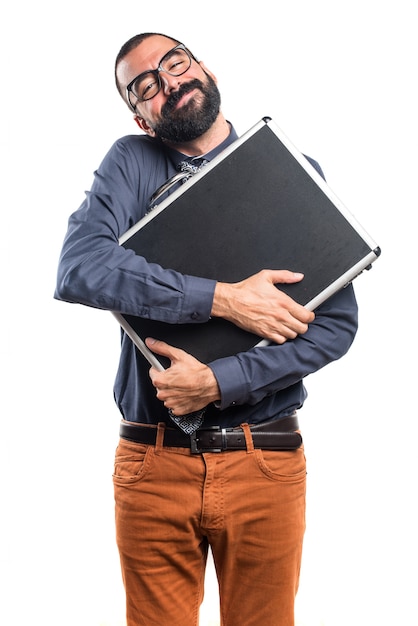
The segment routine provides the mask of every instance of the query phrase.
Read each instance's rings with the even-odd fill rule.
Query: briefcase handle
[[[189,178],[193,176],[193,172],[189,172],[178,172],[159,187],[157,189],[150,198],[148,208],[148,213],[152,210],[157,206],[156,203],[162,196],[170,190],[172,186],[173,186],[179,182]]]

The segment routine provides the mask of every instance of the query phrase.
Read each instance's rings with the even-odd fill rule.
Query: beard
[[[173,143],[181,143],[191,141],[201,136],[213,125],[219,114],[221,100],[219,91],[215,82],[208,74],[206,85],[197,79],[184,84],[168,98],[161,110],[160,120],[154,124],[153,129],[161,140]],[[199,90],[204,97],[199,107],[193,97],[187,104],[177,109],[176,105],[183,96],[195,89]]]

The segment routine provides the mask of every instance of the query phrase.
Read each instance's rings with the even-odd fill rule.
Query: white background
[[[111,397],[119,350],[119,328],[109,313],[53,301],[57,262],[69,215],[79,206],[92,180],[92,173],[115,138],[138,130],[113,85],[113,61],[121,45],[137,32],[160,31],[183,41],[217,75],[225,114],[241,135],[262,117],[269,114],[299,149],[319,161],[332,189],[380,245],[383,253],[371,271],[359,276],[355,285],[360,308],[360,329],[349,355],[306,380],[310,396],[301,414],[308,463],[308,505],[305,550],[297,609],[298,626],[418,625],[415,596],[417,554],[415,384],[416,362],[416,240],[417,48],[415,12],[412,2],[377,0],[302,0],[248,3],[219,1],[187,3],[95,0],[71,3],[26,0],[1,9],[3,205],[2,287],[3,377],[1,436],[2,482],[2,555],[5,625],[82,626],[120,626],[124,619],[124,600],[114,536],[111,473],[120,417]],[[211,568],[201,626],[217,624],[217,598]]]

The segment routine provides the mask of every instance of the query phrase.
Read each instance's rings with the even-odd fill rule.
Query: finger
[[[304,274],[299,272],[294,272],[287,270],[267,270],[270,276],[271,281],[275,284],[282,283],[292,283],[301,281],[304,277]]]
[[[291,317],[289,320],[289,324],[293,329],[300,333],[302,332],[306,332],[308,323],[312,322],[315,318],[314,312],[310,311],[301,305],[297,304],[289,310]]]

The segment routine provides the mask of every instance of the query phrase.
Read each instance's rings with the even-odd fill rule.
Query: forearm
[[[273,344],[213,362],[209,364],[217,380],[221,395],[220,409],[224,409],[234,404],[256,404],[266,397],[286,388],[341,357],[346,353],[355,337],[357,326],[357,306],[351,284],[330,299],[316,311],[316,317],[306,333],[286,342],[281,345]]]
[[[82,238],[72,242],[71,235],[64,246],[59,266],[55,297],[62,300],[79,303],[94,307],[172,323],[195,323],[204,322],[209,319],[212,304],[215,282],[183,275],[146,262],[142,257],[122,248],[115,242],[101,245],[97,237]]]

